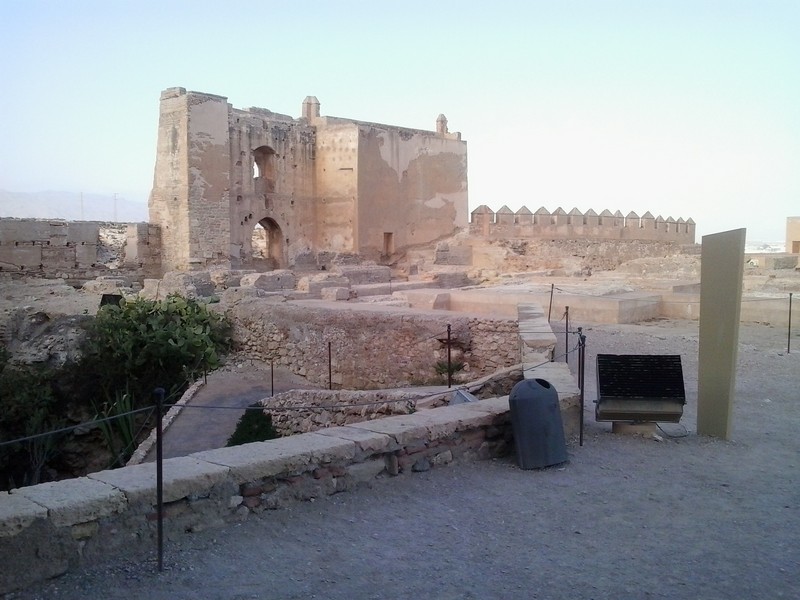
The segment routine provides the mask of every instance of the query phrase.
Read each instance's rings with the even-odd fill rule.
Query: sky
[[[440,112],[468,143],[470,211],[480,205],[573,210],[607,210],[695,220],[698,236],[747,226],[749,241],[784,241],[787,217],[800,214],[800,0],[635,0],[417,1],[392,2],[343,0],[316,1],[24,0],[0,0],[0,189],[21,192],[49,190],[117,194],[128,200],[146,202],[152,184],[160,91],[175,86],[224,96],[237,108],[257,106],[298,117],[306,95],[318,96],[322,114],[422,129],[433,129]]]

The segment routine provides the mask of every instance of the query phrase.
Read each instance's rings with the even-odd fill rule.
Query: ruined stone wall
[[[358,211],[358,253],[374,260],[400,253],[409,247],[428,243],[456,233],[457,229],[467,225],[467,157],[466,144],[457,137],[436,135],[415,130],[391,129],[364,124],[360,126],[359,136]]]
[[[30,273],[58,270],[89,268],[96,264],[100,222],[71,222],[59,220],[13,219],[0,219],[0,269],[6,271]]]
[[[612,213],[607,209],[599,214],[590,209],[584,214],[574,208],[569,214],[559,208],[552,213],[543,208],[534,213],[524,206],[514,213],[506,206],[495,212],[483,204],[472,212],[469,231],[473,235],[491,239],[522,239],[529,238],[574,239],[637,240],[671,242],[681,244],[695,244],[695,223],[691,218],[687,220],[657,217],[648,212],[641,217],[633,212],[624,216],[618,211]]]
[[[8,218],[0,220],[0,271],[14,275],[60,278],[76,282],[124,271],[125,275],[137,279],[158,260],[157,256],[141,263],[129,258],[128,253],[137,251],[123,232],[129,229],[149,231],[147,224],[124,224],[99,222]],[[157,230],[145,236],[158,252],[158,234]]]
[[[310,303],[274,303],[267,299],[242,300],[229,310],[235,328],[233,333],[236,351],[245,357],[266,362],[271,360],[320,385],[328,385],[328,343],[331,343],[332,381],[335,388],[368,389],[405,386],[411,383],[445,383],[445,378],[436,373],[436,362],[446,361],[446,325],[451,324],[452,360],[465,362],[465,369],[457,374],[457,380],[473,379],[520,362],[520,348],[516,321],[508,319],[479,318],[441,311],[381,310],[348,307],[334,308]]]
[[[123,264],[128,267],[140,270],[144,276],[152,276],[160,273],[161,261],[161,247],[160,230],[158,226],[145,223],[127,224],[126,233],[126,238]]]
[[[188,96],[183,88],[170,88],[161,93],[156,158],[153,187],[149,200],[149,223],[159,226],[161,231],[161,253],[162,267],[165,271],[189,267],[190,257],[189,187],[190,183],[189,168]]]
[[[313,128],[288,116],[257,108],[246,110],[231,108],[229,116],[230,152],[229,179],[230,191],[230,255],[233,265],[259,265],[258,261],[253,259],[252,234],[259,222],[265,230],[267,239],[266,266],[270,268],[284,268],[299,261],[315,247],[317,226],[314,201],[315,133]]]
[[[785,252],[789,253],[800,254],[800,217],[787,217]]]
[[[359,163],[358,158],[358,128],[350,122],[317,128],[316,166],[316,203],[319,228],[317,239],[318,247],[323,248],[330,252],[349,253],[356,253],[358,246],[358,220],[357,207]]]
[[[423,131],[319,116],[319,103],[311,96],[303,103],[303,117],[296,119],[261,108],[235,109],[223,97],[172,87],[162,93],[154,183],[150,199],[150,222],[161,227],[163,271],[196,269],[215,264],[266,269],[319,264],[319,255],[360,254],[372,259],[386,258],[408,246],[429,243],[467,225],[466,143],[439,123],[440,131]],[[256,240],[265,239],[264,249],[252,246],[255,229],[259,224],[265,231],[256,233]]]

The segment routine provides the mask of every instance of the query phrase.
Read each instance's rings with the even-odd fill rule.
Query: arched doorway
[[[283,253],[283,240],[281,228],[276,221],[271,218],[267,217],[258,222],[255,226],[251,237],[252,256],[254,263],[263,262],[267,268],[274,269],[282,268],[285,264]]]

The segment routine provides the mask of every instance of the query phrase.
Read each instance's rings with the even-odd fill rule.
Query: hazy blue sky
[[[549,208],[607,209],[695,219],[700,234],[747,226],[749,240],[784,240],[786,217],[800,212],[800,0],[630,1],[371,1],[87,1],[0,0],[0,188],[16,191],[58,190],[117,193],[130,200],[147,201],[154,166],[159,93],[172,86],[224,95],[236,107],[259,106],[298,117],[304,96],[317,95],[323,114],[433,130],[439,112],[468,141],[470,206]]]

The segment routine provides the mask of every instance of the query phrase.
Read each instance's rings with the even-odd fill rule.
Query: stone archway
[[[283,236],[281,228],[274,219],[267,217],[258,222],[255,226],[251,237],[252,256],[254,263],[262,262],[269,268],[273,269],[284,268],[286,263],[284,256]]]

